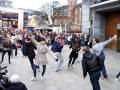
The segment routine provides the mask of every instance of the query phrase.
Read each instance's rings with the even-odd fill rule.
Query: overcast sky
[[[17,8],[33,9],[36,10],[39,8],[44,4],[48,2],[50,2],[54,0],[10,0],[13,1],[13,6]],[[59,1],[61,4],[67,4],[68,2],[67,2],[68,0],[56,0],[56,1]],[[81,0],[78,0],[79,3]],[[54,1],[55,1],[55,0]]]

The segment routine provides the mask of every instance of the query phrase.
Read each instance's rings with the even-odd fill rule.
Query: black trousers
[[[13,51],[15,48],[15,56],[17,56],[17,46],[14,44],[12,44],[12,52],[11,50],[13,56]]]
[[[46,71],[46,65],[42,65],[43,69],[42,74],[43,77]],[[36,77],[37,71],[36,73],[36,69],[39,67],[35,65],[34,68],[34,77]]]
[[[116,77],[117,78],[119,78],[120,76],[120,72],[119,72]]]
[[[91,85],[92,83],[93,90],[101,90],[100,86],[99,81],[101,74],[101,73],[102,72],[99,71],[95,72],[89,73],[90,77]]]
[[[74,64],[78,56],[78,53],[73,51],[72,50],[69,57],[68,68],[69,66]]]
[[[7,51],[8,53],[8,57],[9,63],[11,63],[10,58],[11,54],[11,50],[2,50],[2,59],[0,63],[2,63],[4,59],[4,55],[5,55]]]

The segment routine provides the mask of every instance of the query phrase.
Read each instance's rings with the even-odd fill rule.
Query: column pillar
[[[90,7],[89,2],[89,0],[83,0],[82,7],[82,32],[84,33],[88,33],[89,32],[90,24],[90,19],[89,21],[90,16],[90,12],[89,5]]]
[[[24,12],[19,12],[18,15],[18,29],[21,30],[23,29],[24,23]]]
[[[2,28],[2,14],[0,12],[0,31]]]

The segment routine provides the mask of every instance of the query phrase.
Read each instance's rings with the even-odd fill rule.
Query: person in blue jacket
[[[62,54],[61,55],[62,48],[61,44],[59,42],[59,37],[56,37],[55,40],[52,45],[51,49],[55,54],[57,58],[57,60],[59,63],[57,67],[56,72],[60,71],[63,63],[64,62]]]

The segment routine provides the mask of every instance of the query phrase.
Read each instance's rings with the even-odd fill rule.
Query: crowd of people
[[[62,51],[65,44],[69,45],[69,48],[72,49],[69,56],[69,60],[68,65],[67,64],[68,69],[73,68],[73,66],[80,52],[78,51],[82,50],[83,52],[82,62],[83,72],[83,76],[86,77],[87,73],[89,74],[91,83],[93,88],[93,90],[101,90],[100,88],[99,79],[102,73],[105,79],[108,79],[108,75],[107,75],[105,66],[104,61],[105,63],[105,57],[104,50],[105,46],[109,44],[112,40],[116,39],[117,36],[116,35],[109,39],[109,40],[102,42],[99,41],[101,40],[94,38],[93,38],[88,34],[84,33],[74,34],[58,34],[50,32],[42,32],[36,31],[32,32],[26,30],[22,31],[12,31],[0,32],[0,44],[2,56],[2,60],[0,62],[1,64],[4,60],[4,56],[7,52],[8,54],[8,58],[9,64],[11,64],[11,60],[10,60],[14,55],[14,49],[15,51],[15,56],[17,56],[17,49],[20,48],[22,48],[21,49],[23,56],[27,56],[30,62],[34,77],[30,80],[35,81],[37,76],[36,71],[38,68],[38,71],[41,65],[43,69],[41,76],[41,79],[43,79],[46,71],[48,61],[47,58],[46,54],[49,53],[50,55],[54,60],[58,62],[58,65],[56,69],[56,72],[58,72],[62,70],[62,66],[64,62]],[[120,72],[116,77],[116,79],[118,79],[120,75]],[[51,48],[51,49],[49,48],[50,46]]]

